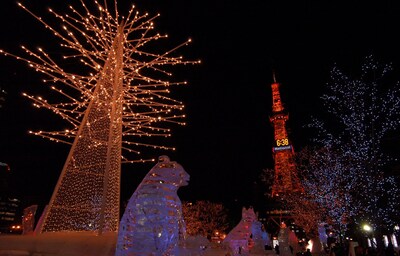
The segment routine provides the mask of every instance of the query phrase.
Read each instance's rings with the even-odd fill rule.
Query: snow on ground
[[[43,256],[113,256],[115,253],[115,247],[117,235],[113,233],[99,236],[91,234],[79,233],[43,233],[45,234],[33,235],[8,235],[0,236],[0,256],[16,255]]]
[[[46,233],[34,235],[0,235],[0,256],[115,256],[115,247],[117,239],[117,234],[113,233],[109,234],[97,235],[85,233],[67,233],[69,232],[62,233],[59,232],[55,233]],[[204,251],[199,248],[185,248],[179,256],[223,256],[227,255],[227,251],[215,244],[210,244]],[[264,255],[276,256],[272,252],[263,254]],[[253,256],[263,256],[259,254]]]

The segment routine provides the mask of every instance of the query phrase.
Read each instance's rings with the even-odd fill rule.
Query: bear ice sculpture
[[[185,224],[183,219],[181,202],[177,194],[179,187],[187,185],[190,177],[185,171],[182,166],[175,162],[170,160],[167,156],[160,156],[159,161],[150,171],[145,177],[131,197],[120,222],[115,256],[145,256],[149,255],[160,256],[175,255],[179,241],[183,241],[186,235]]]

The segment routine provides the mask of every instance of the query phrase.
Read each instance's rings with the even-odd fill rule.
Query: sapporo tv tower
[[[289,193],[304,192],[298,177],[294,159],[294,149],[290,142],[286,128],[286,123],[289,117],[288,113],[284,109],[279,90],[280,84],[276,82],[275,76],[274,74],[272,86],[272,115],[270,119],[274,129],[274,144],[273,148],[274,168],[274,179],[271,193],[272,197],[277,197],[283,194]]]
[[[266,226],[272,233],[278,232],[283,222],[287,222],[286,224],[293,222],[293,217],[291,212],[285,204],[283,200],[286,195],[292,196],[294,194],[301,193],[304,191],[297,174],[297,171],[295,163],[295,153],[286,129],[286,123],[289,117],[283,106],[279,90],[280,84],[276,82],[275,75],[273,73],[272,94],[272,114],[270,117],[270,121],[274,129],[274,144],[272,150],[274,162],[274,174],[271,193],[272,201],[269,208],[266,213],[268,217],[267,219]]]

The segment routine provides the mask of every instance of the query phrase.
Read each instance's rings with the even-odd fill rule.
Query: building
[[[8,165],[0,162],[0,234],[7,234],[14,233],[18,234],[22,233],[22,227],[21,223],[22,221],[22,217],[20,211],[20,207],[21,203],[19,199],[15,198],[15,197],[11,191],[11,171]]]

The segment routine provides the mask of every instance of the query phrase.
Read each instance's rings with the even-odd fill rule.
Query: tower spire
[[[273,82],[276,83],[278,83],[276,81],[276,77],[275,70],[273,70],[272,74],[273,78]]]

